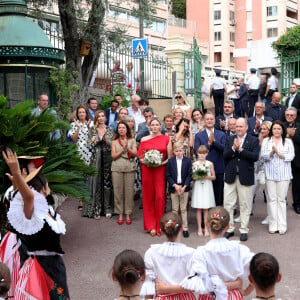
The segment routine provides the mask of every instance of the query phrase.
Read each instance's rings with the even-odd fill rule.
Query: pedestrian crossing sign
[[[147,57],[148,53],[148,42],[147,38],[144,38],[140,39],[133,39],[132,42],[132,57],[135,58],[142,58]]]

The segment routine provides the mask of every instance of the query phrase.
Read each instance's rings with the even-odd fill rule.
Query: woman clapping
[[[123,215],[125,212],[126,218],[126,224],[129,225],[131,224],[130,216],[133,210],[134,204],[133,200],[134,194],[134,183],[136,167],[135,163],[134,158],[137,154],[137,147],[135,139],[132,138],[130,130],[128,126],[125,121],[120,121],[118,124],[115,136],[112,142],[111,155],[113,160],[111,168],[114,192],[115,213],[119,214],[118,224],[120,225],[124,224]]]

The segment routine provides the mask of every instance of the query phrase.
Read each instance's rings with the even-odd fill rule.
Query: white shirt
[[[291,107],[293,102],[296,95],[296,92],[295,94],[291,94],[289,100],[288,104],[288,108],[290,108]]]
[[[260,80],[257,76],[256,74],[252,74],[248,79],[247,86],[248,84],[249,89],[251,89],[255,90],[259,89],[260,81]]]
[[[209,139],[211,131],[214,133],[214,128],[213,128],[210,130],[206,128],[205,129]]]
[[[131,108],[133,107],[132,106],[128,107],[128,115],[133,117],[135,121],[135,131],[138,131],[138,126],[142,121],[145,118],[141,118],[142,114],[140,109],[138,107],[137,111],[135,111]]]
[[[246,280],[249,274],[249,265],[254,253],[252,253],[248,247],[239,243],[239,241],[230,241],[225,238],[217,238],[209,241],[206,245],[198,247],[194,253],[189,267],[190,273],[180,285],[184,288],[187,288],[201,294],[205,294],[213,290],[217,295],[217,299],[226,299],[228,297],[218,298],[218,293],[224,294],[224,292],[228,294],[227,288],[225,286],[224,282],[229,281],[233,281],[240,277]],[[216,290],[208,288],[210,287],[215,279],[217,284]]]
[[[282,141],[280,141],[277,148],[279,152],[286,157],[282,159],[275,153],[271,158],[270,155],[271,151],[274,144],[272,138],[265,138],[262,143],[261,150],[261,157],[264,159],[265,163],[264,163],[266,179],[268,180],[277,181],[288,180],[292,179],[291,162],[294,158],[295,155],[293,143],[289,138],[286,138],[283,146]]]
[[[177,183],[180,184],[182,183],[181,173],[182,165],[182,158],[180,159],[176,157],[177,169]]]
[[[181,243],[169,242],[165,242],[162,244],[154,244],[146,251],[144,259],[146,267],[146,279],[142,286],[140,293],[141,296],[150,295],[155,295],[155,279],[157,278],[170,285],[177,285],[189,274],[188,267],[190,261],[195,250]]]
[[[214,77],[212,81],[212,86],[214,90],[217,90],[224,89],[224,86],[226,83],[224,79],[225,78],[219,77]]]
[[[278,89],[278,80],[273,74],[268,80],[267,85],[269,85],[271,90],[272,90]]]

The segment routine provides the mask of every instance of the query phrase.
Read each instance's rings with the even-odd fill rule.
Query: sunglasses
[[[181,96],[176,96],[175,99],[181,99],[183,97]]]

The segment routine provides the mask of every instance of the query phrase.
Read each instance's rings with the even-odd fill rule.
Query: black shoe
[[[234,209],[233,215],[236,216],[238,212],[237,209]]]
[[[248,234],[246,233],[242,233],[240,236],[240,241],[244,241],[243,242],[248,240]]]
[[[300,207],[299,206],[295,206],[294,209],[297,214],[300,214]]]
[[[183,231],[183,236],[184,238],[188,238],[189,236],[189,232],[187,231]]]
[[[234,232],[225,232],[224,237],[228,239],[229,239],[229,238],[234,236]]]

